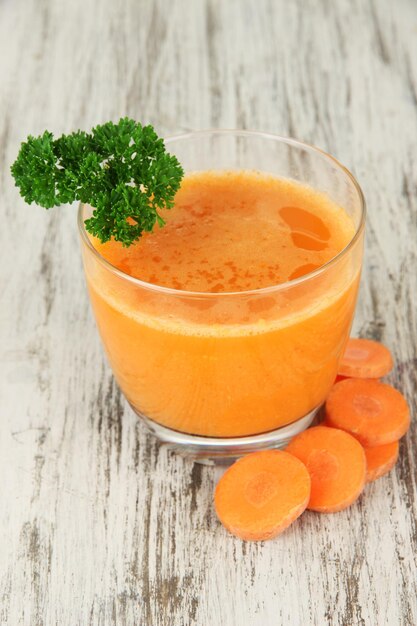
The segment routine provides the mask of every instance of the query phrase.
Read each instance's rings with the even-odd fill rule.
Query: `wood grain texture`
[[[81,266],[74,208],[45,211],[23,205],[7,171],[24,136],[49,128],[57,133],[128,115],[153,124],[163,133],[219,126],[252,128],[290,135],[321,146],[352,168],[364,188],[369,210],[366,259],[355,330],[386,342],[394,351],[397,367],[390,380],[404,391],[416,416],[417,326],[417,6],[414,0],[279,0],[70,0],[0,0],[0,209],[2,213],[0,279],[1,304],[0,351],[0,624],[20,625],[261,626],[414,626],[417,622],[417,461],[417,424],[402,442],[400,462],[391,474],[368,487],[358,503],[336,516],[307,513],[279,539],[265,544],[245,544],[225,534],[211,508],[215,471],[173,455],[147,435],[118,391],[103,356],[88,303]]]

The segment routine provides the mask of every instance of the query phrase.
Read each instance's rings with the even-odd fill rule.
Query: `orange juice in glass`
[[[267,447],[279,447],[310,424],[334,381],[338,365],[352,323],[361,268],[365,209],[362,193],[353,176],[332,157],[315,148],[290,139],[246,131],[203,131],[167,139],[167,150],[177,156],[186,173],[172,209],[163,213],[166,225],[142,236],[141,240],[128,249],[113,241],[102,245],[87,234],[82,223],[89,214],[89,207],[80,207],[79,221],[87,283],[99,331],[117,382],[134,410],[160,439],[180,451],[202,458],[230,457]]]

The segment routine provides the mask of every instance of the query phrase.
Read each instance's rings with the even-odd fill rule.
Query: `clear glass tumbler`
[[[206,170],[254,170],[299,182],[325,194],[352,217],[356,233],[343,250],[319,269],[286,283],[251,291],[228,293],[191,292],[158,286],[134,278],[108,263],[96,250],[84,228],[84,221],[91,213],[90,207],[80,206],[79,225],[87,284],[102,341],[117,382],[133,409],[158,439],[179,451],[203,461],[227,459],[260,449],[285,446],[293,436],[309,426],[333,383],[353,319],[362,262],[365,208],[362,192],[351,173],[332,157],[318,149],[291,139],[256,132],[215,130],[190,133],[165,140],[168,151],[176,155],[187,173]]]

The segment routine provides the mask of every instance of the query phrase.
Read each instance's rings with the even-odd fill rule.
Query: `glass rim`
[[[176,134],[163,139],[166,146],[175,141],[189,139],[200,136],[221,135],[235,135],[250,136],[272,140],[305,150],[318,155],[335,165],[342,171],[353,186],[357,194],[360,207],[360,220],[354,234],[345,247],[328,261],[316,269],[300,277],[277,284],[251,290],[220,292],[211,292],[177,289],[154,284],[140,279],[124,272],[104,258],[92,244],[85,228],[83,217],[84,203],[80,202],[78,212],[78,228],[82,241],[105,268],[121,278],[143,289],[167,295],[186,297],[212,298],[246,296],[264,295],[287,289],[304,283],[324,273],[346,255],[352,249],[364,230],[366,214],[366,204],[363,192],[357,180],[350,170],[334,157],[322,149],[310,144],[292,138],[259,131],[234,129],[207,129]]]

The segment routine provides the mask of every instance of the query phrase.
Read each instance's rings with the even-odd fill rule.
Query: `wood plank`
[[[393,350],[398,364],[390,380],[407,394],[414,416],[416,411],[417,321],[416,305],[417,165],[414,146],[417,133],[417,16],[414,0],[342,1],[202,0],[195,1],[83,0],[0,0],[0,205],[4,216],[0,250],[1,332],[0,511],[0,624],[142,624],[148,626],[219,625],[262,626],[275,624],[348,626],[369,624],[406,626],[417,623],[416,586],[417,527],[416,466],[417,431],[415,425],[401,444],[401,457],[394,473],[367,487],[364,496],[351,509],[331,517],[308,513],[275,542],[247,545],[227,535],[216,520],[211,503],[216,472],[183,459],[159,446],[138,422],[116,388],[102,352],[89,307],[81,269],[74,207],[48,212],[24,206],[7,172],[21,141],[29,132],[35,134],[47,127],[57,133],[126,115],[154,124],[164,135],[192,128],[243,127],[295,136],[330,151],[356,173],[364,189],[369,211],[366,260],[356,321],[357,332],[386,342]]]

